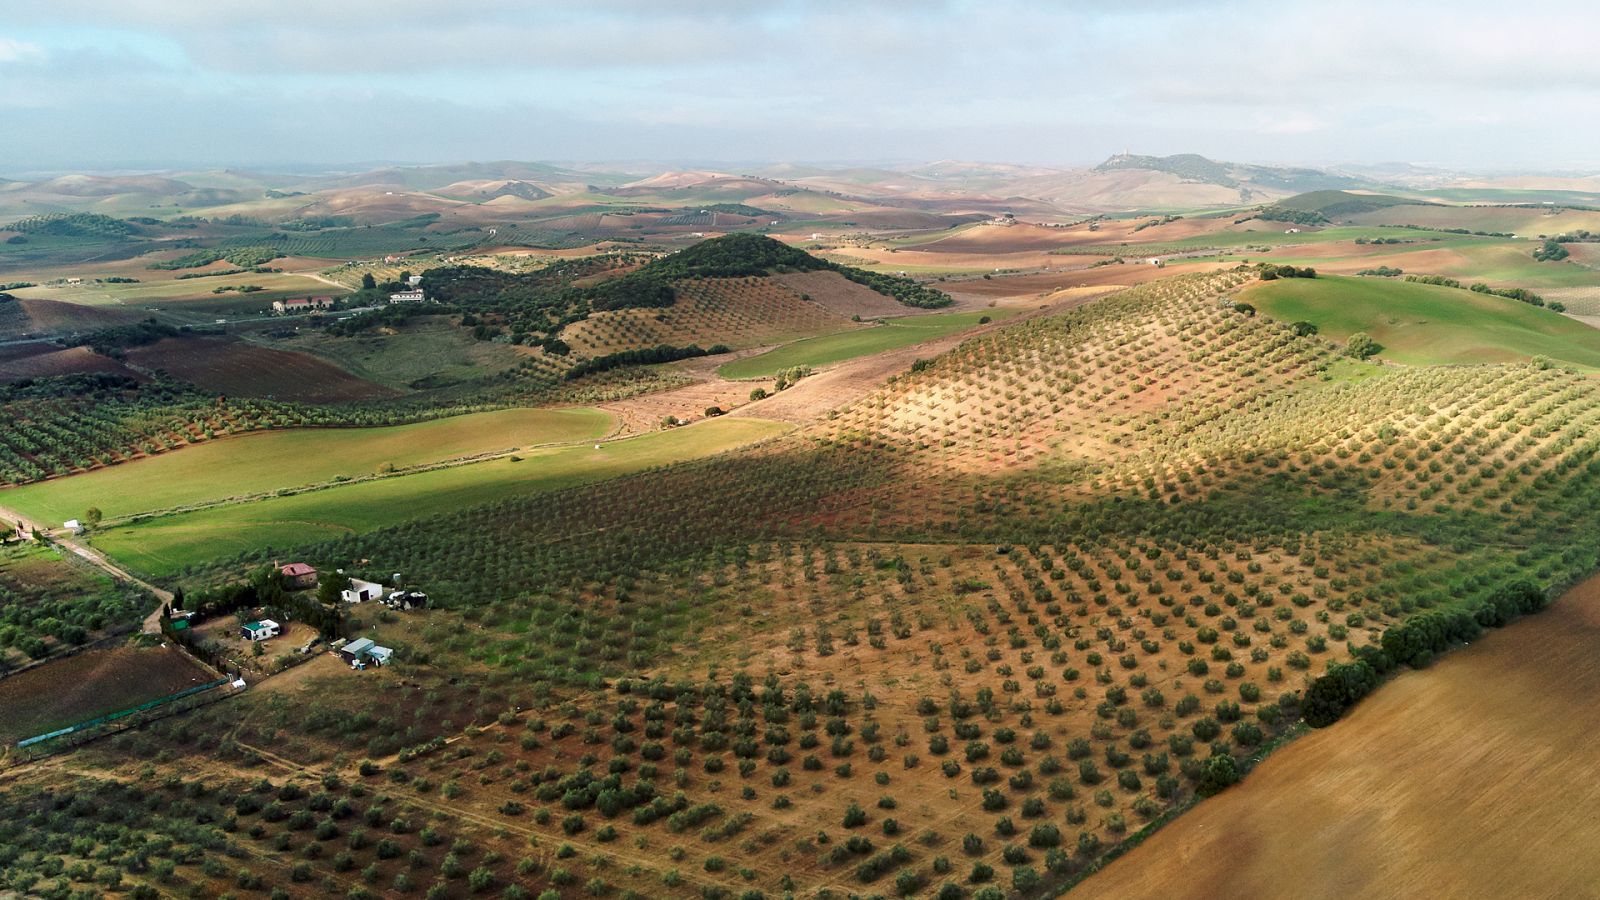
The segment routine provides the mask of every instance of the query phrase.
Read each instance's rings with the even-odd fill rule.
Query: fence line
[[[229,683],[230,679],[223,678],[201,685],[193,686],[169,695],[149,701],[134,707],[115,712],[71,725],[55,731],[21,740],[15,745],[20,749],[51,739],[86,730],[196,694]]]

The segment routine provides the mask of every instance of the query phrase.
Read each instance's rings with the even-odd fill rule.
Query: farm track
[[[136,585],[148,591],[158,599],[158,605],[143,621],[142,632],[148,634],[160,634],[159,619],[162,608],[173,600],[173,594],[131,574],[111,561],[106,555],[65,535],[52,535],[49,528],[29,520],[16,511],[0,507],[0,519],[12,523],[18,523],[26,530],[37,531],[92,565],[104,571],[116,580]]]

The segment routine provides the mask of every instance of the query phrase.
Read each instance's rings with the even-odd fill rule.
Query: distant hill
[[[103,197],[132,193],[161,195],[176,194],[192,191],[194,187],[184,182],[158,176],[104,176],[74,175],[63,176],[33,185],[32,189],[40,193],[82,198]]]
[[[520,180],[467,180],[453,183],[437,190],[437,193],[454,198],[487,201],[503,197],[512,197],[528,200],[537,200],[555,196],[552,192],[534,183]]]
[[[687,279],[765,276],[776,273],[830,270],[909,306],[936,308],[951,304],[950,296],[911,279],[842,266],[768,237],[746,233],[734,233],[701,242],[648,264],[635,271],[588,289],[588,300],[596,310],[671,306],[677,298],[675,283]]]
[[[1402,205],[1436,205],[1417,200],[1382,194],[1366,194],[1335,190],[1321,190],[1304,193],[1277,201],[1278,207],[1317,213],[1330,219],[1353,216],[1372,211]]]
[[[543,182],[554,181],[582,183],[596,181],[596,173],[581,173],[546,164],[505,161],[497,162],[386,168],[346,175],[312,179],[307,179],[307,183],[326,188],[377,185],[408,188],[415,190],[436,190],[465,181],[502,181]]]
[[[1118,153],[1096,167],[1098,172],[1132,169],[1167,173],[1184,179],[1226,187],[1296,192],[1362,187],[1369,183],[1359,179],[1311,168],[1286,168],[1214,161],[1198,154],[1182,154],[1160,157]]]

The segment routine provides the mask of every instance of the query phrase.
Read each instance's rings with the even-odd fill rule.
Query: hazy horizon
[[[465,13],[415,0],[353,0],[333,9],[305,0],[243,0],[220,7],[184,0],[27,2],[10,6],[0,30],[0,113],[8,124],[0,171],[11,173],[122,169],[347,167],[378,160],[425,165],[472,160],[677,160],[727,165],[741,161],[981,160],[1066,167],[1094,163],[1122,150],[1155,156],[1191,152],[1229,161],[1314,165],[1402,160],[1473,171],[1585,170],[1596,157],[1600,22],[1574,1],[1545,6],[1539,16],[1508,16],[1500,3],[1431,1],[1406,5],[1143,1],[1111,8],[1081,3],[775,3],[758,6],[703,0],[665,5],[633,0],[530,4],[490,0]]]

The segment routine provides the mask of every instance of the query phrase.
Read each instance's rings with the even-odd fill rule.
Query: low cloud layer
[[[486,0],[463,7],[418,0],[236,0],[225,5],[178,0],[22,0],[0,17],[0,172],[90,167],[503,158],[756,160],[874,160],[953,157],[1043,163],[1089,162],[1121,149],[1264,161],[1414,161],[1467,167],[1586,166],[1600,137],[1600,19],[1583,3],[1543,4],[1534,15],[1489,2],[1352,3],[1238,2],[783,2],[603,0],[579,3]]]

